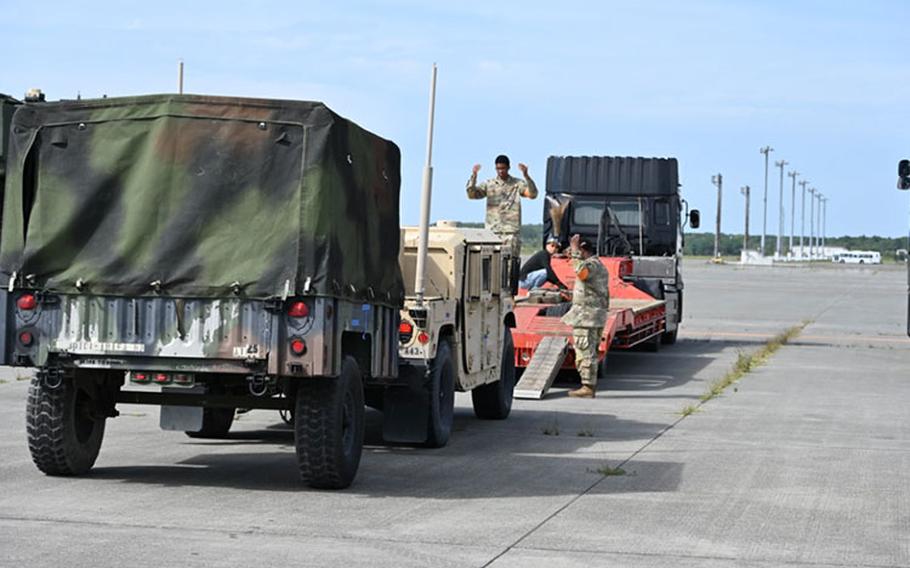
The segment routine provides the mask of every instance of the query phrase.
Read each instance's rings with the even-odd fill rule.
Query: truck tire
[[[656,335],[643,343],[641,345],[642,350],[646,352],[657,353],[660,349],[662,341],[662,335]]]
[[[475,414],[478,418],[502,420],[508,417],[512,406],[513,394],[515,383],[514,347],[510,328],[506,328],[504,334],[503,349],[500,366],[500,377],[498,381],[475,388],[472,392],[472,401]]]
[[[201,430],[197,431],[186,431],[185,434],[191,438],[204,439],[222,439],[226,437],[231,427],[234,420],[236,409],[232,408],[204,408],[203,413],[203,424]]]
[[[301,380],[297,391],[295,407],[295,442],[298,464],[302,480],[312,487],[323,489],[340,489],[348,487],[352,483],[358,469],[362,452],[365,417],[364,398],[361,372],[354,358],[347,355],[343,360],[341,373],[338,378],[318,378]]]
[[[94,401],[94,385],[83,386],[72,378],[64,378],[58,387],[50,389],[40,373],[31,379],[27,400],[26,425],[28,444],[32,459],[39,470],[48,475],[61,476],[78,475],[88,472],[96,461],[103,438],[106,418],[97,411]]]
[[[678,328],[672,331],[666,332],[662,334],[661,338],[661,342],[665,345],[672,345],[676,343],[677,339],[678,332]]]
[[[429,396],[428,436],[425,444],[427,447],[438,448],[447,445],[451,432],[454,418],[455,376],[456,372],[452,355],[451,339],[445,338],[439,342],[436,356],[430,365],[428,390]]]

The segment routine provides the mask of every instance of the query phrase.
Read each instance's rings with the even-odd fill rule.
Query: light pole
[[[747,185],[742,187],[740,191],[745,197],[745,224],[744,233],[743,250],[744,252],[748,250],[749,233],[750,193],[750,186]]]
[[[775,151],[770,146],[766,146],[760,149],[760,153],[764,154],[765,160],[764,186],[763,203],[763,226],[760,244],[760,252],[763,257],[765,254],[765,244],[767,228],[767,201],[768,179],[769,155],[770,152]]]
[[[782,243],[783,237],[784,217],[785,213],[783,199],[784,171],[784,167],[790,163],[783,159],[775,162],[775,166],[780,168],[780,180],[779,203],[779,224],[778,233],[775,250],[775,256],[779,259],[782,255]]]
[[[717,188],[717,203],[716,226],[714,245],[714,257],[715,259],[720,257],[720,251],[719,246],[720,242],[721,224],[722,196],[722,174],[718,173],[712,177],[712,182]]]
[[[824,198],[820,192],[817,193],[818,204],[816,214],[817,215],[816,228],[815,249],[817,258],[824,258],[824,252],[821,248],[821,211]]]
[[[823,199],[822,206],[823,204],[822,213],[822,222],[821,226],[822,228],[821,232],[822,238],[822,248],[824,253],[826,246],[826,222],[827,202],[831,199],[827,197]]]
[[[809,183],[808,180],[803,180],[799,182],[802,190],[801,203],[801,231],[799,243],[800,243],[800,258],[805,256],[804,240],[805,232],[805,217],[806,187]]]
[[[792,178],[791,205],[791,228],[789,240],[789,255],[792,257],[795,223],[795,196],[796,178],[800,173],[795,171],[790,171],[787,175]]]
[[[815,210],[814,212],[816,189],[814,188],[809,188],[810,198],[810,223],[809,246],[809,259],[812,260],[814,255],[814,228]]]

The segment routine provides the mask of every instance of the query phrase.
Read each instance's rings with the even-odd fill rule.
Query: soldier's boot
[[[579,388],[568,392],[568,396],[575,398],[595,398],[596,393],[595,389],[587,385],[583,385]]]

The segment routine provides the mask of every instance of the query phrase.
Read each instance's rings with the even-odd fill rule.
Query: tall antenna
[[[178,59],[178,94],[183,94],[184,88],[184,63],[183,59]]]
[[[425,293],[425,276],[428,247],[430,213],[432,182],[432,149],[435,111],[435,102],[437,67],[434,62],[432,70],[430,89],[426,161],[423,173],[423,183],[421,201],[421,213],[419,231],[419,237],[416,264],[415,293],[418,306],[422,306]]]

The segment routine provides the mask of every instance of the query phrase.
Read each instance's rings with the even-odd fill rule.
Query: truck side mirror
[[[899,178],[897,187],[901,190],[906,190],[910,189],[910,160],[905,159],[900,161],[898,167],[898,172]]]
[[[692,209],[689,214],[689,224],[692,229],[697,229],[700,225],[700,212],[696,209]]]

